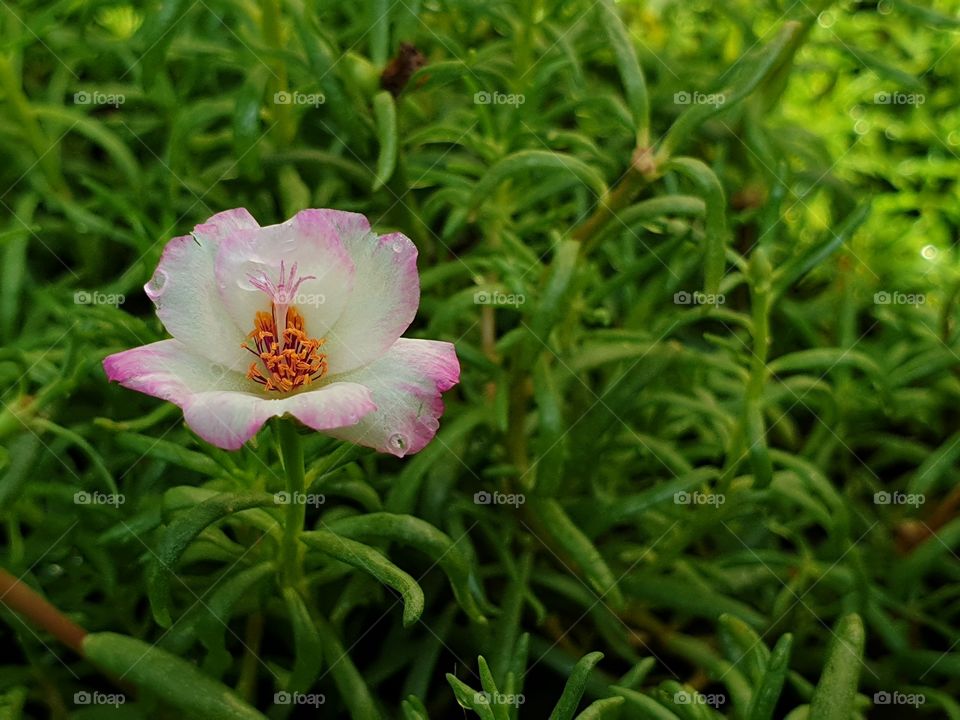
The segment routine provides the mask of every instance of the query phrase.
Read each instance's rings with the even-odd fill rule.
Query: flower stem
[[[294,421],[282,420],[277,425],[281,457],[286,477],[286,489],[289,494],[289,503],[286,508],[280,563],[281,573],[286,584],[295,587],[300,578],[302,567],[302,548],[299,538],[304,526],[306,506],[304,502],[305,480],[303,452],[298,432]]]
[[[83,640],[87,633],[84,629],[74,623],[70,619],[31,588],[5,570],[0,567],[0,601],[8,608],[26,617],[36,626],[45,630],[80,655],[83,655]]]

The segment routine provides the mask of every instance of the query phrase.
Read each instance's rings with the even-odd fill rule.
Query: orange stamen
[[[295,308],[289,307],[286,313],[286,326],[279,336],[277,332],[273,313],[257,312],[254,321],[254,328],[246,338],[253,343],[253,347],[246,343],[242,346],[258,358],[259,362],[252,362],[246,377],[264,386],[264,391],[291,392],[324,377],[327,372],[326,354],[318,351],[325,343],[325,339],[310,338],[306,333],[304,319]]]

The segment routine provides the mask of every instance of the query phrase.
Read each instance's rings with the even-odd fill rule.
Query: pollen
[[[248,370],[247,377],[263,386],[265,391],[292,392],[324,377],[327,371],[326,355],[320,351],[326,340],[308,337],[302,315],[293,307],[288,307],[285,316],[286,326],[278,337],[275,320],[276,312],[257,312],[254,319],[254,328],[249,334],[243,347],[257,357]]]

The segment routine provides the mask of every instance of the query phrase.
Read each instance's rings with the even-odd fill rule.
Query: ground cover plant
[[[0,718],[480,718],[484,720],[960,718],[960,489],[960,339],[957,327],[960,142],[957,77],[960,6],[956,1],[532,0],[523,2],[216,0],[146,2],[0,1],[0,523]],[[174,404],[111,382],[110,356],[171,337],[145,291],[168,241],[235,207],[267,226],[325,207],[366,217],[378,235],[404,234],[418,251],[419,308],[404,337],[453,344],[460,375],[444,383],[442,416],[429,390],[423,447],[388,433],[381,444],[315,432],[289,417],[271,419],[237,450],[205,434]],[[316,279],[325,304],[348,291]],[[398,317],[389,300],[374,300],[370,311]],[[310,373],[324,383],[323,364],[313,347]],[[360,297],[373,298],[388,282],[367,282]]]

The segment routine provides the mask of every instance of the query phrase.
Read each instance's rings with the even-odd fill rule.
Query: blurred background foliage
[[[1,563],[90,631],[111,631],[81,660],[4,609],[0,717],[214,717],[233,701],[280,718],[314,710],[275,703],[275,692],[323,693],[323,717],[448,718],[467,712],[482,718],[743,718],[960,717],[960,563],[957,300],[959,3],[894,0],[724,2],[547,0],[523,2],[212,0],[139,2],[0,2],[0,278],[0,518],[5,526]],[[282,588],[272,565],[277,512],[260,501],[282,487],[272,435],[232,456],[204,445],[185,429],[178,409],[107,384],[100,363],[105,354],[165,337],[142,288],[167,241],[222,209],[243,206],[266,225],[308,206],[364,212],[379,231],[401,230],[421,248],[422,302],[412,335],[455,341],[464,369],[434,444],[402,461],[307,436],[308,480],[328,501],[307,514],[312,534],[304,587]],[[76,692],[117,690],[92,664],[119,674],[130,655],[144,658],[123,707],[77,705]],[[122,493],[120,506],[78,503],[77,491]],[[192,668],[138,649],[131,637],[197,664]],[[919,694],[923,704],[883,702]]]

